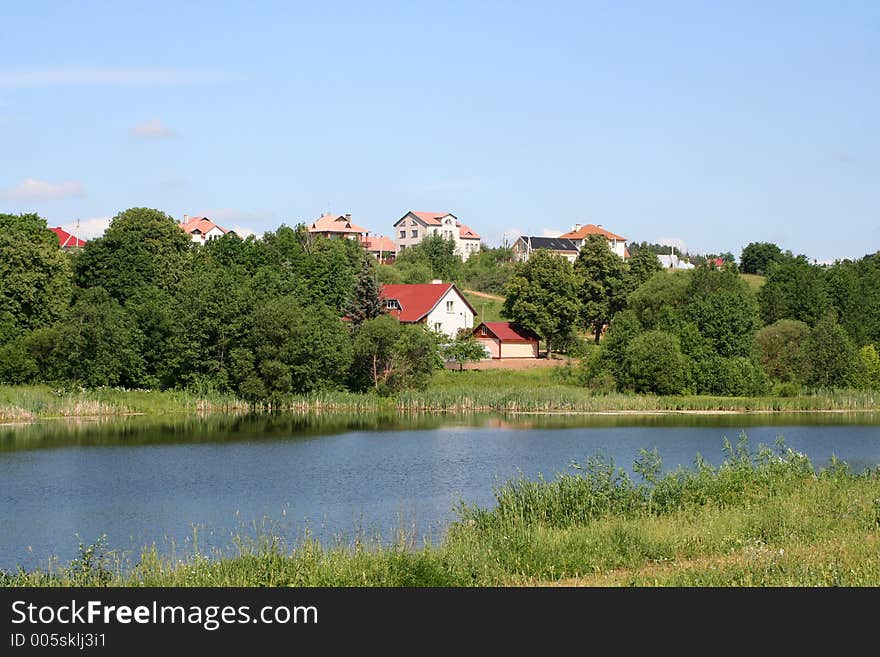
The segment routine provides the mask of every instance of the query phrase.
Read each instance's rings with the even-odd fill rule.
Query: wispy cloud
[[[78,238],[88,240],[101,236],[109,225],[111,218],[110,216],[102,216],[84,219],[79,221],[79,227],[76,221],[64,224],[62,224],[62,228],[68,232],[75,234]]]
[[[669,246],[673,246],[678,249],[682,253],[689,253],[686,243],[682,238],[672,237],[662,237],[658,239],[658,244]]]
[[[51,183],[29,178],[12,187],[0,189],[0,198],[10,200],[21,200],[25,201],[40,200],[60,200],[85,196],[85,191],[81,183],[74,181],[67,181],[59,183]]]
[[[154,118],[145,122],[137,124],[130,129],[133,135],[151,138],[168,138],[177,136],[178,134],[169,128],[158,118]]]
[[[32,87],[98,85],[171,85],[218,81],[223,77],[220,73],[213,71],[168,67],[66,67],[62,68],[0,71],[0,87]]]

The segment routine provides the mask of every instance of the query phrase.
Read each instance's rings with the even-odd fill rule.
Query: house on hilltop
[[[396,257],[397,247],[393,240],[385,236],[369,236],[369,235],[361,240],[366,251],[374,256],[380,264],[389,264],[393,263]]]
[[[525,236],[520,236],[512,246],[513,256],[514,260],[518,262],[524,262],[528,260],[532,252],[539,249],[545,249],[556,255],[562,256],[572,262],[576,259],[579,252],[579,248],[573,241],[569,239],[549,237]]]
[[[368,235],[368,230],[351,222],[351,214],[335,215],[328,213],[322,213],[320,217],[309,225],[307,229],[309,233],[321,235],[325,237],[343,237],[349,239],[362,241]]]
[[[573,230],[560,236],[561,239],[569,239],[580,249],[589,236],[595,234],[603,236],[607,241],[610,249],[621,258],[625,260],[629,258],[629,254],[626,248],[626,238],[606,230],[600,225],[589,224],[583,225],[574,223]]]
[[[179,225],[184,231],[190,235],[193,243],[204,244],[207,240],[222,236],[232,231],[219,226],[207,217],[191,217],[184,215],[183,221]]]
[[[455,243],[455,253],[465,260],[480,249],[480,235],[464,224],[460,222],[456,216],[447,212],[423,212],[409,211],[393,224],[395,231],[394,235],[398,246],[398,251],[403,251],[405,248],[419,244],[424,238],[430,235],[438,235]]]
[[[454,284],[435,280],[427,284],[383,284],[380,291],[380,300],[384,311],[403,323],[424,324],[433,330],[454,338],[461,329],[470,329],[477,312]]]

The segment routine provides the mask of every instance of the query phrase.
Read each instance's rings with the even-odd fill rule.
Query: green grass
[[[503,306],[503,301],[494,300],[463,292],[464,295],[478,313],[475,320],[475,324],[485,321],[493,322],[502,321],[506,321],[501,317],[500,313]]]
[[[439,545],[420,545],[403,532],[390,543],[361,537],[352,542],[324,546],[307,536],[292,547],[270,531],[236,542],[227,552],[166,558],[151,546],[131,562],[99,544],[81,547],[81,556],[65,567],[55,564],[42,570],[0,573],[0,583],[10,586],[140,585],[153,586],[491,586],[554,584],[575,585],[774,586],[880,586],[880,477],[877,470],[856,474],[840,462],[833,462],[817,472],[808,458],[781,445],[752,451],[744,441],[735,446],[726,445],[726,460],[718,467],[697,460],[695,467],[660,475],[656,454],[644,452],[635,467],[639,475],[631,478],[612,463],[594,458],[551,481],[514,480],[498,487],[493,508],[458,506],[458,516]]]
[[[395,397],[381,398],[375,395],[343,392],[323,392],[289,397],[284,410],[333,413],[444,412],[671,412],[694,411],[764,412],[787,411],[863,411],[880,410],[880,395],[877,391],[843,390],[818,390],[791,397],[771,397],[658,396],[621,393],[599,393],[568,383],[563,368],[544,367],[519,370],[492,370],[438,371],[427,390],[405,390]],[[250,408],[247,403],[230,395],[181,391],[146,391],[103,388],[88,390],[66,390],[39,384],[35,386],[0,386],[0,421],[29,421],[46,418],[94,417],[133,414],[157,415],[175,413],[244,412]]]
[[[766,281],[766,277],[761,275],[753,274],[740,274],[741,278],[748,283],[749,287],[755,292],[756,292],[763,286]]]

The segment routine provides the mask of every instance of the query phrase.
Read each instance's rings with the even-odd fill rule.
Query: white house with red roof
[[[355,240],[362,240],[367,237],[368,230],[351,222],[351,214],[335,215],[328,213],[322,213],[321,216],[307,227],[308,232],[315,234],[319,234],[325,237],[342,237]]]
[[[479,251],[481,238],[475,231],[459,221],[454,214],[446,212],[433,212],[409,211],[394,223],[394,233],[399,252],[408,247],[418,244],[426,237],[430,235],[438,235],[455,242],[455,251],[463,260],[467,260],[472,254]]]
[[[48,228],[54,233],[55,233],[59,241],[60,248],[67,250],[73,248],[81,248],[85,246],[86,242],[69,233],[60,227]]]
[[[488,357],[495,359],[516,358],[537,358],[539,351],[539,338],[534,332],[510,322],[482,322],[473,331],[474,338],[483,345],[486,350]]]
[[[581,224],[575,224],[570,232],[563,234],[558,238],[571,240],[579,250],[590,235],[597,234],[605,237],[611,250],[623,259],[629,259],[629,254],[626,245],[626,238],[622,236],[612,233],[604,228],[600,225],[588,224],[582,226]]]
[[[386,284],[381,286],[380,297],[384,310],[404,323],[417,323],[426,324],[429,329],[442,333],[450,337],[455,337],[461,329],[472,329],[476,311],[454,284],[436,281],[426,284]]]
[[[191,217],[184,215],[183,221],[179,225],[184,231],[190,235],[193,243],[203,244],[208,240],[217,237],[221,237],[231,231],[216,224],[207,217]]]

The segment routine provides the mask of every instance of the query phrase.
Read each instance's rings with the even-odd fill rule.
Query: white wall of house
[[[474,314],[460,295],[456,292],[455,288],[450,288],[437,305],[427,316],[426,323],[429,329],[437,330],[451,337],[455,337],[460,329],[467,328],[473,328]]]
[[[612,251],[622,259],[625,259],[625,248],[626,244],[624,240],[611,239],[606,241]],[[583,245],[586,240],[572,240],[577,245],[579,249],[583,247]]]
[[[221,237],[224,235],[223,231],[216,227],[214,227],[204,234],[196,233],[191,234],[192,241],[196,243],[203,244],[209,239],[217,237]]]

